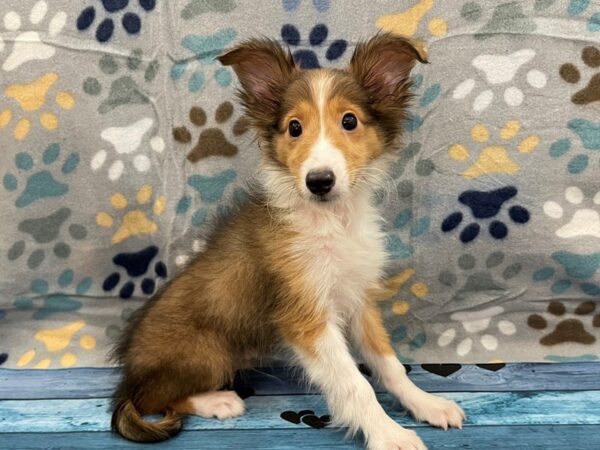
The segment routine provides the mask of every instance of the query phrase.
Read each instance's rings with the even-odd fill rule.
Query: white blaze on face
[[[327,136],[327,132],[325,116],[327,114],[326,103],[331,86],[332,78],[323,73],[313,83],[313,93],[319,113],[319,135],[307,158],[302,165],[300,173],[303,180],[310,171],[325,171],[329,170],[333,172],[335,176],[335,184],[331,192],[333,195],[346,193],[349,189],[350,183],[346,160],[342,151],[334,146]],[[310,194],[305,185],[304,187],[306,193]]]

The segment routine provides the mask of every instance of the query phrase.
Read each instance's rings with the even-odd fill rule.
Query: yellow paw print
[[[492,145],[484,147],[480,152],[474,163],[464,171],[462,175],[466,178],[470,179],[474,179],[486,174],[496,173],[499,174],[515,174],[520,170],[520,166],[512,160],[508,150],[505,145],[515,146],[519,154],[527,154],[533,151],[539,146],[540,138],[536,135],[527,136],[518,143],[514,141],[520,130],[521,126],[517,120],[508,121],[500,131],[500,138],[507,144],[499,145]],[[471,151],[461,144],[453,144],[448,151],[449,155],[452,160],[462,162],[468,162],[473,159],[473,155]],[[471,138],[475,143],[488,145],[490,139],[490,133],[485,124],[476,124],[471,131]]]
[[[420,0],[415,5],[404,11],[399,13],[383,16],[379,18],[376,24],[382,30],[396,34],[411,37],[416,33],[419,25],[423,19],[434,6],[434,0]],[[431,35],[438,37],[446,35],[448,30],[448,25],[447,21],[439,17],[435,17],[428,21],[427,28]]]
[[[59,353],[71,346],[74,336],[82,330],[86,325],[85,321],[79,320],[58,328],[46,329],[42,329],[35,334],[34,338],[45,346],[45,350],[51,355],[45,355],[40,351],[40,359],[35,359],[39,352],[35,349],[32,349],[23,354],[19,359],[16,364],[18,368],[31,367],[38,369],[46,369],[52,366],[54,354]],[[70,350],[60,355],[59,363],[61,368],[71,367],[75,365],[78,359],[77,355]],[[96,340],[92,335],[82,334],[78,341],[78,347],[83,350],[90,351],[96,347]]]
[[[377,301],[384,301],[392,298],[401,292],[405,295],[410,293],[415,299],[423,299],[428,295],[429,289],[425,283],[418,281],[413,281],[409,282],[415,274],[414,268],[408,268],[385,280],[381,289],[371,294],[371,299]],[[410,302],[401,298],[394,301],[391,307],[392,311],[395,315],[406,315],[410,309]],[[402,287],[407,287],[407,291],[403,291]]]
[[[112,243],[117,244],[131,237],[141,235],[150,235],[158,232],[158,225],[148,217],[148,209],[155,216],[159,216],[164,212],[166,204],[166,198],[162,196],[157,197],[152,205],[151,202],[153,195],[153,188],[149,185],[144,185],[138,191],[136,195],[136,204],[133,209],[125,211],[128,207],[129,203],[126,197],[120,193],[113,194],[110,200],[112,205],[116,210],[123,211],[120,221],[112,237]],[[109,213],[103,212],[99,212],[96,217],[96,223],[103,228],[112,228],[115,224],[115,219]]]
[[[36,113],[37,118],[44,129],[51,131],[56,130],[59,125],[59,120],[55,112],[41,111],[46,104],[46,99],[54,84],[58,81],[59,77],[56,73],[50,72],[29,83],[8,85],[3,92],[5,96],[14,100],[18,103],[23,113]],[[26,139],[32,127],[32,117],[22,117],[17,119],[13,132],[14,138],[20,142]],[[75,105],[75,98],[70,92],[64,91],[58,91],[54,96],[54,100],[57,106],[64,110],[72,109]],[[0,129],[6,128],[11,122],[13,118],[13,110],[6,108],[0,112]]]

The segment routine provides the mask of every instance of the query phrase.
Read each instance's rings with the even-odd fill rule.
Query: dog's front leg
[[[324,319],[318,328],[314,327],[308,330],[300,324],[287,324],[284,336],[299,358],[311,382],[318,386],[324,394],[336,425],[350,427],[351,432],[362,431],[369,450],[426,450],[425,446],[415,433],[400,426],[389,417],[378,402],[373,389],[359,371],[350,353],[343,333],[338,324]]]
[[[376,306],[368,304],[355,317],[352,323],[352,334],[366,361],[378,374],[386,389],[400,400],[416,419],[444,429],[451,427],[461,428],[465,415],[462,409],[452,401],[428,393],[420,389],[408,378],[405,368],[396,357],[381,319],[380,313]]]

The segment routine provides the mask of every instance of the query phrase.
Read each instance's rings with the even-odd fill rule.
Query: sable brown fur
[[[205,251],[155,295],[132,319],[115,351],[115,358],[122,367],[122,380],[115,393],[112,427],[123,436],[134,441],[145,442],[165,440],[181,429],[181,413],[189,412],[185,400],[194,394],[217,390],[232,381],[236,370],[245,367],[248,355],[269,355],[279,344],[292,345],[310,357],[326,324],[327,314],[317,292],[306,279],[308,261],[303,260],[295,249],[299,233],[289,222],[290,210],[271,204],[271,193],[258,190],[241,211],[227,223],[217,227]],[[393,151],[409,96],[408,74],[415,61],[423,59],[407,39],[381,35],[367,43],[359,44],[348,70],[301,71],[295,65],[289,52],[270,40],[248,40],[219,58],[222,63],[233,67],[241,83],[240,98],[252,127],[258,132],[264,163],[277,167],[283,177],[297,177],[296,171],[308,151],[308,144],[294,144],[285,134],[290,114],[304,115],[308,124],[311,118],[315,77],[327,77],[332,85],[326,107],[334,114],[351,107],[364,126],[351,137],[333,134],[332,142],[339,147],[343,147],[351,176],[357,177],[363,167],[384,153]],[[364,318],[372,350],[386,354],[391,351],[378,311],[372,308]],[[166,415],[160,422],[146,422],[141,416],[157,413]],[[374,55],[375,50],[398,62],[389,65]],[[382,70],[394,77],[392,85],[381,76]],[[312,142],[308,130],[306,142]],[[326,125],[340,128],[338,123]]]

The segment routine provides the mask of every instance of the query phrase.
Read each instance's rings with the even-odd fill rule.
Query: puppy
[[[232,391],[218,390],[230,382],[248,354],[269,354],[279,345],[291,350],[311,382],[322,390],[336,424],[363,433],[368,449],[422,450],[426,448],[417,435],[394,422],[379,405],[372,387],[360,373],[350,353],[348,339],[357,346],[389,392],[396,396],[415,418],[443,428],[460,427],[465,415],[455,403],[426,393],[410,382],[390,343],[379,312],[369,295],[379,288],[386,259],[380,216],[371,199],[374,189],[380,187],[388,164],[394,160],[409,97],[409,74],[416,61],[425,62],[425,54],[404,38],[383,33],[357,46],[347,69],[299,70],[290,53],[271,40],[249,40],[218,58],[222,64],[232,67],[241,82],[240,98],[251,126],[257,131],[262,157],[259,175],[262,186],[238,215],[217,229],[205,251],[138,313],[115,352],[123,368],[123,378],[115,394],[114,429],[131,441],[147,442],[164,440],[181,430],[181,416],[188,414],[225,419],[244,414],[244,402]],[[165,414],[159,422],[144,421],[143,414]]]

